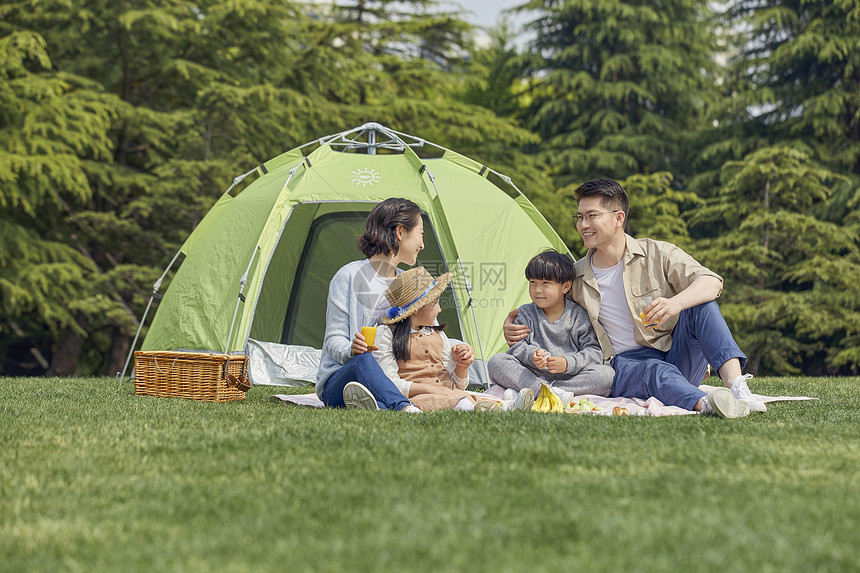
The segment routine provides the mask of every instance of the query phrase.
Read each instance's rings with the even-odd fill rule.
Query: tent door
[[[321,215],[313,223],[307,235],[296,270],[296,277],[291,290],[280,341],[282,344],[310,346],[321,349],[325,332],[325,314],[329,282],[340,267],[363,256],[356,246],[355,238],[362,233],[368,211],[343,211]],[[444,273],[446,269],[433,228],[424,215],[425,248],[420,254],[417,264],[425,267],[434,276]],[[452,292],[450,288],[445,291],[440,299],[442,311],[439,316],[439,324],[446,324],[446,333],[453,338],[461,338],[461,330]]]

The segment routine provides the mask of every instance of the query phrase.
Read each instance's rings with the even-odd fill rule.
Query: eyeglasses
[[[593,222],[599,217],[606,214],[610,214],[620,212],[620,210],[616,210],[608,212],[590,212],[583,215],[578,213],[574,216],[577,223],[581,223],[583,220],[587,220],[589,222]]]

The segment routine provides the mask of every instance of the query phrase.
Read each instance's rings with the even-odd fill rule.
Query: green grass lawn
[[[526,413],[400,413],[310,409],[271,401],[280,388],[254,387],[245,401],[223,404],[134,396],[132,384],[106,379],[45,379],[1,378],[0,391],[0,571],[677,571],[859,571],[860,563],[860,378],[756,378],[751,386],[757,393],[819,396],[820,401],[775,403],[765,413],[737,421],[700,417],[622,418]]]

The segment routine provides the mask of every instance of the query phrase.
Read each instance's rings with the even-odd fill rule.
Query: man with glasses
[[[741,374],[747,359],[735,342],[715,300],[722,290],[722,278],[702,265],[674,244],[650,239],[635,239],[625,233],[629,204],[628,195],[621,185],[610,179],[597,179],[585,183],[574,191],[578,202],[576,224],[588,250],[585,256],[575,263],[576,275],[569,295],[587,310],[603,351],[605,362],[609,362],[616,372],[610,396],[643,398],[655,397],[665,404],[728,418],[744,417],[751,411],[765,411],[765,405],[752,396],[746,381],[752,376]],[[714,389],[708,394],[698,388],[711,364],[727,387]],[[522,339],[528,332],[527,327],[513,324],[512,315],[505,323],[505,336],[509,343]]]

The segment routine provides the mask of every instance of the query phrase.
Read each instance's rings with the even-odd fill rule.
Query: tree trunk
[[[768,213],[770,205],[770,191],[771,181],[769,178],[766,182],[764,193],[764,211]],[[766,224],[764,228],[763,239],[763,248],[766,255],[769,248],[769,225]],[[764,273],[760,282],[759,286],[762,290],[766,289],[768,277],[767,273]]]
[[[113,327],[111,337],[111,346],[109,352],[107,365],[105,374],[109,376],[115,376],[123,370],[130,346],[130,340],[128,336],[124,334],[120,328]]]
[[[46,374],[48,376],[73,376],[78,374],[78,358],[84,343],[84,336],[71,329],[66,329],[63,334],[56,351],[53,356],[51,365]],[[88,319],[80,314],[77,319],[78,325],[86,332],[88,325]]]

